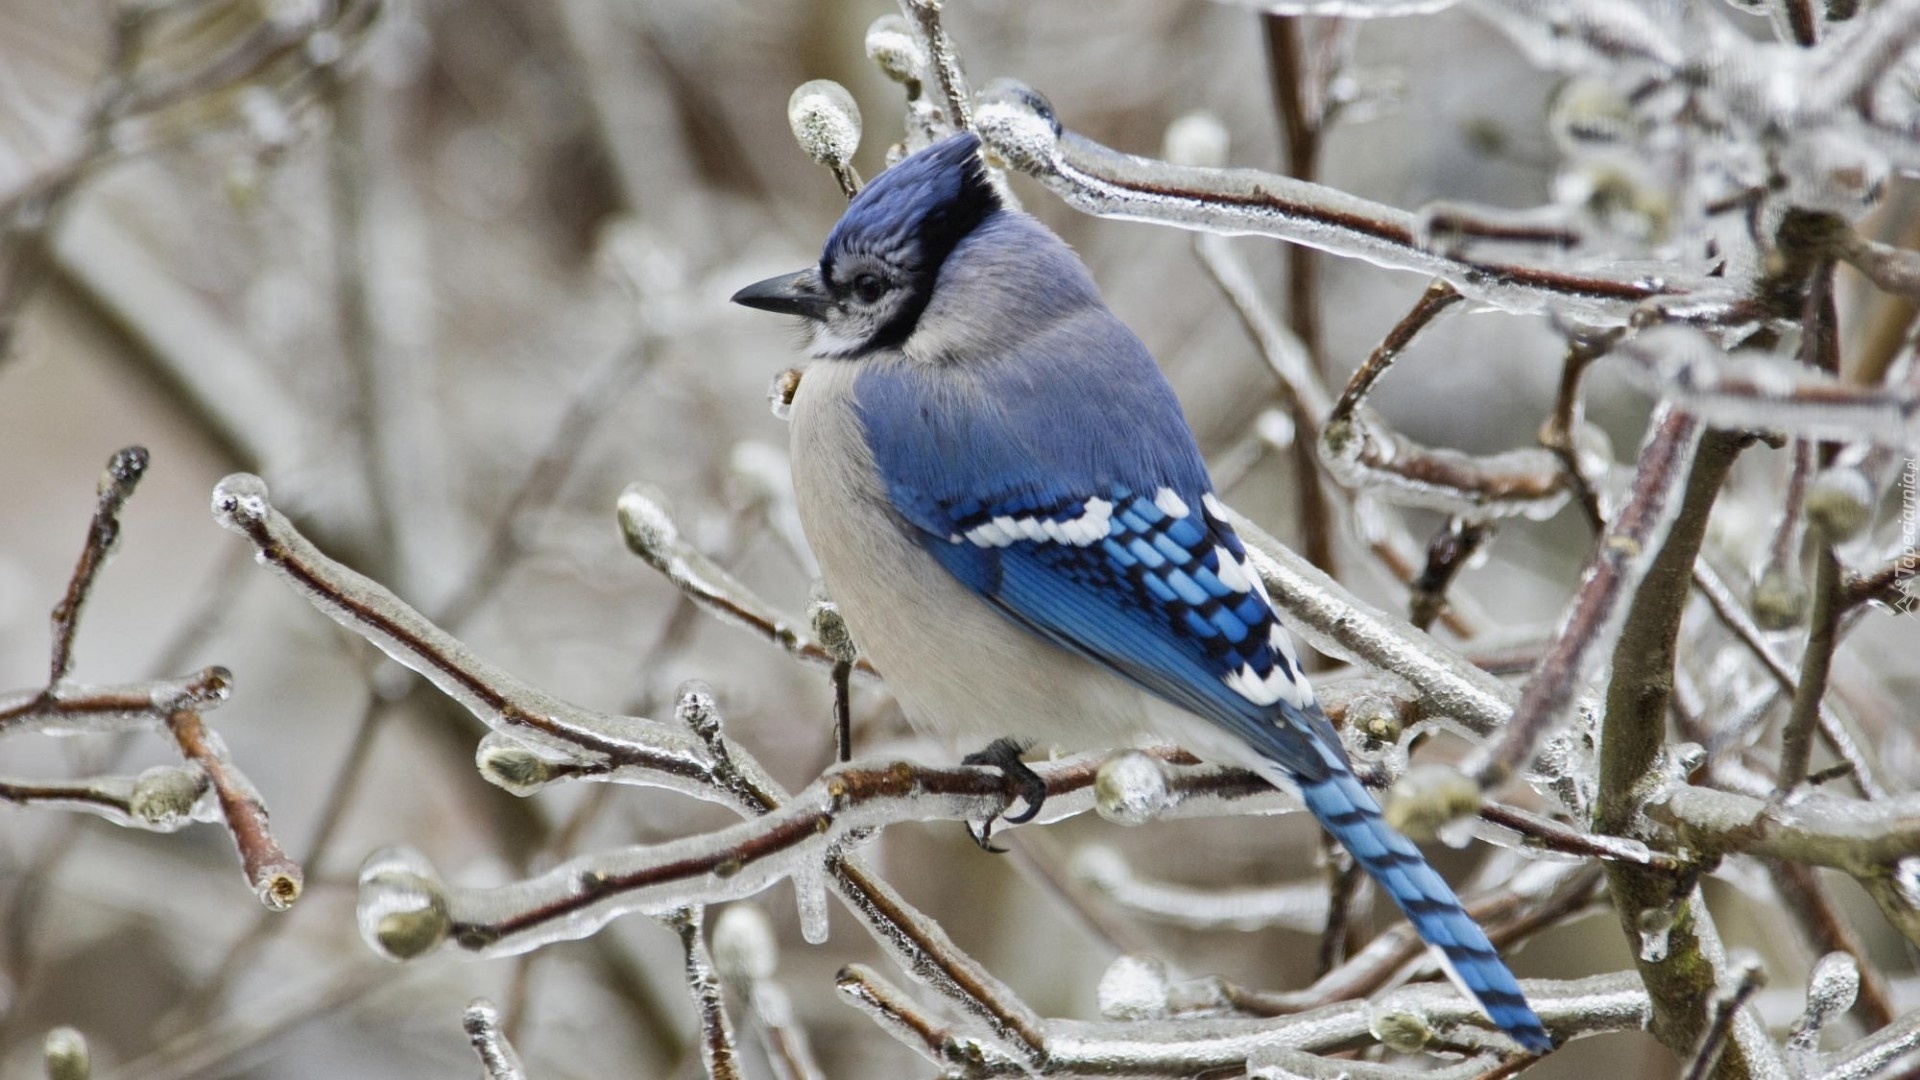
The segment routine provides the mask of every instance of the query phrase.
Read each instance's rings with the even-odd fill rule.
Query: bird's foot
[[[995,740],[982,750],[964,756],[962,764],[972,766],[990,766],[1000,769],[1015,788],[1026,806],[1019,814],[1002,814],[999,819],[1011,824],[1022,824],[1034,819],[1045,801],[1047,793],[1045,781],[1024,762],[1021,756],[1031,745],[1009,737],[1003,737]],[[1006,849],[992,844],[990,838],[995,818],[978,824],[967,822],[969,834],[981,849],[994,853],[1005,853]]]

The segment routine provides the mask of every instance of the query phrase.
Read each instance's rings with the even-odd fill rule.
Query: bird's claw
[[[995,740],[982,750],[965,756],[961,763],[971,766],[989,766],[1001,770],[1026,805],[1019,814],[1000,814],[1000,819],[1010,824],[1023,824],[1035,818],[1047,798],[1046,782],[1020,758],[1030,745],[1009,737],[1003,737]],[[968,822],[969,834],[982,849],[994,853],[1005,853],[1006,849],[993,845],[990,840],[994,819],[988,819],[976,828],[974,823]]]

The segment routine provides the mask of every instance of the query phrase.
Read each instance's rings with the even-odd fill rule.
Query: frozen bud
[[[268,486],[257,476],[246,473],[236,473],[228,476],[216,484],[212,496],[212,511],[221,525],[231,530],[245,532],[247,528],[265,519],[270,510]]]
[[[1432,1029],[1425,1015],[1411,1009],[1389,1003],[1376,1007],[1370,1017],[1369,1027],[1373,1035],[1388,1048],[1402,1054],[1415,1054],[1423,1050],[1433,1037]]]
[[[63,1026],[51,1029],[44,1038],[43,1049],[47,1080],[88,1080],[91,1074],[88,1045],[82,1033],[73,1027]]]
[[[799,369],[786,369],[776,376],[769,390],[769,408],[776,417],[783,420],[789,419],[794,398],[799,388],[802,374]]]
[[[1202,110],[1184,114],[1169,125],[1164,137],[1163,156],[1170,164],[1210,168],[1223,168],[1227,165],[1230,137],[1225,127],[1213,113]]]
[[[1099,981],[1097,992],[1098,1009],[1104,1018],[1113,1021],[1158,1020],[1165,1016],[1169,984],[1166,968],[1162,961],[1153,957],[1123,954],[1112,963]]]
[[[919,82],[927,66],[927,59],[905,18],[897,13],[879,17],[868,29],[865,40],[866,55],[887,77],[898,83],[911,86]]]
[[[688,680],[681,684],[676,693],[675,715],[677,719],[703,738],[710,741],[719,736],[722,723],[711,687],[702,680]]]
[[[617,502],[617,515],[623,538],[630,550],[652,563],[663,561],[678,543],[680,536],[663,495],[649,485],[635,483],[625,488]]]
[[[1372,746],[1392,745],[1397,743],[1405,727],[1398,703],[1384,693],[1364,692],[1350,701],[1346,710],[1346,725]]]
[[[1809,523],[1833,542],[1843,542],[1855,536],[1871,522],[1875,494],[1868,479],[1858,468],[1841,466],[1823,470],[1817,475],[1807,492],[1805,505]]]
[[[1155,819],[1171,803],[1165,776],[1159,761],[1141,751],[1125,751],[1104,761],[1098,769],[1095,782],[1096,809],[1102,817],[1117,824],[1138,825]]]
[[[1450,822],[1478,813],[1482,792],[1474,781],[1452,766],[1436,764],[1420,764],[1410,768],[1390,790],[1383,810],[1388,824],[1413,840],[1431,840]]]
[[[723,977],[743,982],[764,981],[775,975],[778,959],[778,947],[771,921],[758,906],[749,902],[739,902],[727,906],[718,917],[711,932],[711,949],[716,967]]]
[[[857,105],[849,92],[836,81],[821,79],[804,83],[793,92],[788,102],[788,119],[794,135],[802,149],[818,164],[834,169],[844,168],[852,159],[861,139],[861,118]]]
[[[168,831],[178,828],[191,820],[194,807],[208,787],[208,777],[199,766],[163,765],[147,769],[136,778],[129,800],[129,809],[133,816],[154,829]]]
[[[432,865],[418,852],[404,848],[383,848],[372,853],[361,867],[356,913],[359,930],[367,945],[390,960],[405,960],[419,957],[439,946],[451,931],[452,921],[447,908],[444,887]]]
[[[540,790],[552,780],[552,767],[547,761],[523,745],[494,733],[482,739],[476,753],[476,767],[487,781],[515,795],[525,797]]]
[[[1801,581],[1781,569],[1773,568],[1765,571],[1755,585],[1752,594],[1753,615],[1757,624],[1767,631],[1784,631],[1800,625],[1804,622],[1810,603],[1808,590]]]
[[[1037,174],[1050,171],[1062,130],[1051,103],[1036,90],[1015,80],[1002,78],[993,81],[980,93],[975,112],[975,126],[982,140],[1006,163],[1019,170]]]
[[[825,593],[823,583],[815,581],[808,609],[809,618],[815,638],[824,650],[839,663],[852,663],[857,659],[858,650],[851,633],[835,602]]]
[[[1624,93],[1609,80],[1595,77],[1577,77],[1564,82],[1550,100],[1548,122],[1550,131],[1563,148],[1571,150],[1621,144],[1635,138],[1641,122]]]
[[[1851,1008],[1856,1000],[1860,984],[1860,973],[1856,962],[1850,954],[1843,952],[1832,952],[1821,958],[1810,975],[1808,987],[1805,1023],[1816,1028]]]

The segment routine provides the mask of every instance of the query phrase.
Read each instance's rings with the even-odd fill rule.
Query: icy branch
[[[1910,387],[1888,386],[1865,387],[1843,383],[1837,377],[1776,356],[1754,351],[1724,353],[1700,332],[1676,327],[1648,331],[1617,347],[1613,353],[1631,362],[1629,370],[1651,392],[1663,395],[1711,425],[1739,430],[1773,430],[1796,436],[1844,442],[1872,441],[1891,448],[1920,444],[1920,394]]]
[[[1467,297],[1510,312],[1552,311],[1595,324],[1623,323],[1637,306],[1650,298],[1686,295],[1691,287],[1657,278],[1635,278],[1600,270],[1586,271],[1469,260],[1436,253],[1421,245],[1413,214],[1352,196],[1329,187],[1248,169],[1215,169],[1173,165],[1118,152],[1061,128],[1050,103],[1033,88],[1002,78],[980,94],[975,123],[984,142],[1010,166],[1034,176],[1076,208],[1091,214],[1229,234],[1267,235],[1383,266],[1446,280]]]
[[[1654,419],[1630,494],[1597,547],[1554,644],[1527,687],[1499,741],[1486,750],[1470,771],[1484,788],[1495,786],[1527,764],[1541,738],[1567,715],[1577,694],[1585,690],[1612,648],[1632,598],[1680,507],[1679,491],[1683,487],[1701,427],[1699,420],[1684,412],[1664,407]]]
[[[186,762],[185,766],[157,766],[136,777],[105,776],[68,781],[0,780],[0,800],[91,812],[123,826],[170,832],[191,821],[223,821],[232,836],[249,885],[269,910],[284,911],[301,895],[303,877],[300,867],[284,853],[270,828],[265,802],[200,715],[227,701],[233,677],[224,667],[210,666],[192,675],[117,686],[81,686],[65,681],[74,663],[73,644],[84,608],[120,536],[120,513],[148,466],[148,451],[136,445],[113,454],[101,478],[97,504],[84,547],[62,597],[53,610],[49,682],[43,688],[0,695],[0,734],[31,732],[57,735],[149,731],[168,735]]]
[[[485,999],[475,999],[468,1007],[463,1017],[463,1025],[471,1045],[478,1056],[489,1080],[527,1080],[527,1074],[515,1050],[502,1027],[499,1015],[493,1004]]]

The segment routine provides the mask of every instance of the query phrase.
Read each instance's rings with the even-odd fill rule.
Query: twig
[[[973,97],[959,63],[956,53],[940,19],[941,0],[901,0],[901,6],[927,59],[933,77],[932,81],[940,87],[947,122],[954,130],[974,130],[971,102]]]
[[[53,636],[48,690],[50,694],[70,673],[73,662],[73,642],[83,607],[102,568],[116,546],[120,529],[119,516],[127,498],[133,493],[149,464],[149,455],[145,447],[131,446],[114,453],[100,478],[97,505],[85,543],[64,595],[51,614]]]
[[[1357,863],[1333,842],[1324,843],[1328,859],[1327,916],[1320,937],[1315,974],[1317,979],[1332,971],[1347,956],[1348,940],[1353,931],[1353,905],[1359,894],[1364,872]]]
[[[685,977],[700,1020],[702,1061],[709,1080],[742,1080],[733,1026],[726,1007],[724,993],[703,936],[704,910],[700,905],[681,909],[663,918],[664,922],[679,935],[684,955]]]
[[[1498,742],[1483,752],[1471,773],[1485,789],[1496,786],[1527,764],[1544,734],[1567,713],[1576,694],[1585,688],[1622,628],[1631,602],[1646,590],[1642,580],[1651,572],[1655,548],[1683,508],[1678,495],[1690,465],[1699,474],[1695,446],[1701,440],[1699,420],[1684,411],[1662,407],[1653,421],[1630,493],[1594,553],[1557,638],[1525,690]]]
[[[1337,576],[1333,513],[1315,455],[1321,425],[1330,405],[1315,356],[1296,329],[1281,325],[1266,304],[1250,272],[1224,237],[1203,233],[1195,237],[1194,250],[1203,267],[1228,300],[1279,383],[1284,407],[1292,418],[1297,433],[1286,448],[1297,490],[1303,543],[1309,561],[1332,576]]]
[[[1785,911],[1798,921],[1816,957],[1838,952],[1850,958],[1858,977],[1858,995],[1852,1004],[1864,1028],[1874,1031],[1892,1022],[1896,1014],[1891,990],[1855,929],[1841,915],[1835,897],[1811,867],[1798,862],[1770,859],[1766,866]]]
[[[1631,361],[1627,371],[1645,386],[1712,425],[1736,429],[1775,429],[1789,435],[1839,442],[1871,442],[1896,448],[1920,441],[1920,395],[1904,387],[1857,386],[1791,360],[1751,350],[1726,354],[1697,331],[1676,326],[1652,329],[1615,348],[1613,354]]]
[[[1693,583],[1716,616],[1755,657],[1784,693],[1798,697],[1798,679],[1766,641],[1760,629],[1739,605],[1729,588],[1706,560],[1699,560],[1693,570]],[[1874,799],[1887,797],[1887,790],[1865,753],[1831,708],[1822,703],[1817,716],[1818,729],[1832,750],[1850,768],[1850,777],[1863,794]]]
[[[475,999],[467,1008],[463,1017],[463,1026],[471,1045],[478,1056],[489,1080],[527,1080],[527,1074],[515,1050],[502,1027],[499,1015],[492,1003],[484,999]]]
[[[1247,544],[1251,562],[1289,626],[1322,652],[1357,660],[1406,680],[1418,691],[1425,715],[1449,716],[1477,734],[1492,733],[1507,722],[1515,695],[1508,687],[1425,634],[1359,599],[1272,538],[1255,523],[1228,508],[1225,517]]]
[[[1817,558],[1813,608],[1808,642],[1802,658],[1802,670],[1792,700],[1792,707],[1782,735],[1781,762],[1777,790],[1782,797],[1793,791],[1806,779],[1813,735],[1818,718],[1836,643],[1842,585],[1840,565],[1829,541],[1822,540]]]
[[[1872,802],[1838,798],[1818,790],[1804,793],[1789,805],[1754,797],[1700,787],[1680,786],[1664,793],[1645,807],[1648,815],[1676,829],[1683,843],[1702,852],[1721,854],[1741,853],[1834,868],[1863,879],[1886,875],[1894,865],[1920,848],[1920,796],[1908,794]]]
[[[1571,333],[1569,337],[1553,409],[1539,436],[1540,444],[1557,456],[1568,476],[1588,524],[1596,534],[1607,525],[1594,483],[1587,473],[1576,438],[1582,419],[1580,387],[1585,372],[1593,362],[1606,354],[1624,335],[1624,329],[1616,328],[1608,331]]]
[[[1765,981],[1763,969],[1756,965],[1749,965],[1741,971],[1739,980],[1731,991],[1716,998],[1710,1022],[1682,1075],[1683,1080],[1704,1080],[1717,1065],[1730,1033],[1734,1018]]]
[[[1686,295],[1688,288],[1663,281],[1638,280],[1613,274],[1456,258],[1434,252],[1419,243],[1414,215],[1313,183],[1266,173],[1178,166],[1122,154],[1061,128],[1049,102],[1030,87],[1003,78],[982,91],[975,122],[982,137],[1009,165],[1035,176],[1077,209],[1093,214],[1224,233],[1259,233],[1382,266],[1442,278],[1472,298],[1515,313],[1552,310],[1602,325],[1622,323],[1639,304],[1653,297]]]
[[[1429,545],[1426,566],[1410,586],[1409,618],[1416,628],[1426,632],[1446,607],[1446,594],[1458,574],[1492,536],[1492,527],[1485,523],[1469,522],[1456,517],[1450,519],[1436,531]]]
[[[629,547],[703,608],[727,621],[748,627],[800,659],[830,667],[839,661],[828,649],[799,630],[799,622],[773,608],[683,538],[658,495],[642,485],[631,485],[621,495],[618,508],[623,535]],[[862,673],[871,674],[872,668],[862,660],[855,665]]]
[[[212,783],[224,817],[238,849],[248,881],[263,904],[273,911],[285,911],[299,898],[304,877],[300,867],[284,853],[269,828],[266,807],[248,779],[234,766],[220,741],[206,730],[197,711],[179,710],[167,716],[167,725],[185,758],[199,766]]]
[[[1269,69],[1269,82],[1276,111],[1282,123],[1288,174],[1295,179],[1317,181],[1324,114],[1310,102],[1319,100],[1312,67],[1304,62],[1299,19],[1271,13],[1262,17]],[[1319,372],[1325,373],[1327,361],[1320,328],[1318,275],[1314,251],[1305,245],[1289,245],[1285,253],[1287,273],[1287,321]]]
[[[1379,379],[1419,333],[1462,298],[1458,290],[1442,278],[1431,282],[1413,308],[1392,327],[1353,375],[1326,418],[1329,425],[1350,419]]]

